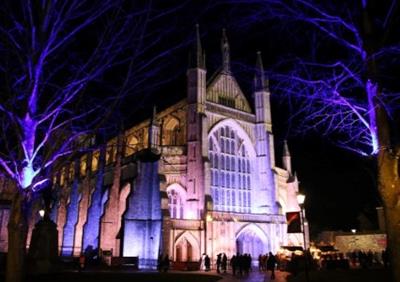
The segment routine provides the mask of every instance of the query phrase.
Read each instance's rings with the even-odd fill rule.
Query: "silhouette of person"
[[[275,271],[276,261],[277,263],[276,257],[271,253],[273,252],[269,252],[268,258],[267,261],[267,271],[270,270],[271,270],[271,280],[274,280],[275,278]]]

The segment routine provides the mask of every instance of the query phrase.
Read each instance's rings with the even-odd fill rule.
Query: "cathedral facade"
[[[302,245],[302,234],[287,234],[286,212],[300,210],[296,200],[298,183],[291,168],[291,157],[286,142],[283,149],[282,168],[276,167],[268,82],[264,77],[261,56],[258,52],[252,107],[240,88],[230,69],[229,43],[224,32],[221,41],[222,65],[219,71],[208,80],[204,55],[197,30],[196,46],[187,73],[187,97],[172,106],[153,114],[151,119],[144,121],[125,131],[96,150],[65,167],[55,175],[53,192],[55,200],[49,215],[57,225],[60,254],[64,256],[77,256],[89,249],[97,250],[113,258],[138,256],[142,267],[154,267],[157,256],[168,254],[173,261],[180,262],[198,261],[204,253],[215,259],[217,254],[224,253],[229,257],[237,253],[247,253],[255,257],[270,251],[275,252],[283,245]],[[32,227],[37,219],[36,212],[32,212]]]

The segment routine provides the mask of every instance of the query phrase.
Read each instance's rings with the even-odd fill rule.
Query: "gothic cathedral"
[[[97,149],[65,167],[54,178],[54,192],[56,199],[52,206],[50,216],[57,225],[60,256],[77,256],[88,249],[99,250],[113,258],[138,256],[141,267],[155,267],[158,256],[167,254],[175,262],[199,261],[204,252],[214,259],[219,253],[226,253],[228,257],[238,253],[246,253],[255,258],[270,251],[275,252],[283,245],[302,245],[301,234],[288,234],[285,213],[300,210],[296,200],[298,182],[291,168],[291,158],[286,141],[283,150],[282,168],[276,167],[268,81],[264,77],[261,53],[257,54],[252,110],[230,69],[230,54],[228,41],[224,30],[221,41],[222,62],[220,70],[208,80],[204,55],[197,27],[196,42],[187,74],[187,97],[169,108],[153,114],[151,118],[127,130]],[[35,224],[35,216],[31,224]],[[2,232],[6,225],[2,224]]]

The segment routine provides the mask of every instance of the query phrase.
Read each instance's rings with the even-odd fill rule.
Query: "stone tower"
[[[260,170],[260,184],[263,185],[262,190],[266,193],[261,193],[260,197],[257,197],[257,205],[260,209],[259,212],[273,213],[276,211],[275,194],[274,190],[275,190],[274,176],[272,170],[275,165],[274,154],[274,149],[272,129],[271,111],[270,102],[270,94],[268,81],[265,77],[261,54],[260,52],[257,52],[256,69],[256,73],[254,79],[254,105],[256,117],[256,128],[255,132],[256,136],[256,150],[258,166]]]
[[[187,99],[188,103],[187,122],[187,200],[188,212],[187,210],[188,219],[200,219],[204,206],[205,168],[204,160],[207,159],[206,130],[205,102],[206,98],[206,79],[205,56],[202,50],[198,25],[196,25],[196,39],[194,48],[187,73]]]
[[[283,149],[282,162],[283,168],[289,172],[289,174],[292,174],[291,161],[291,157],[287,142],[288,141],[284,140],[284,145]]]

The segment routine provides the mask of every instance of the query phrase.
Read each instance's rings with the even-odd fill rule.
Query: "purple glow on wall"
[[[63,232],[63,237],[62,250],[61,252],[62,256],[72,256],[74,249],[74,241],[75,227],[78,220],[78,216],[79,214],[78,210],[79,206],[79,193],[78,188],[79,184],[77,179],[75,179],[71,187],[70,197],[70,201],[67,210],[67,217]]]
[[[158,172],[158,160],[154,161],[143,160],[138,163],[138,170],[139,174],[133,183],[133,190],[128,197],[128,202],[127,209],[124,215],[123,222],[124,229],[123,232],[123,245],[122,256],[139,256],[139,267],[156,269],[157,261],[160,249],[161,232],[162,220],[161,209],[160,186]]]
[[[88,210],[87,220],[83,228],[83,248],[85,251],[88,247],[92,247],[94,249],[98,249],[99,247],[100,220],[104,210],[104,206],[108,196],[108,191],[105,191],[103,196],[103,187],[104,167],[101,161],[101,164],[99,169],[95,177],[96,177],[95,189],[91,196],[91,204]]]

